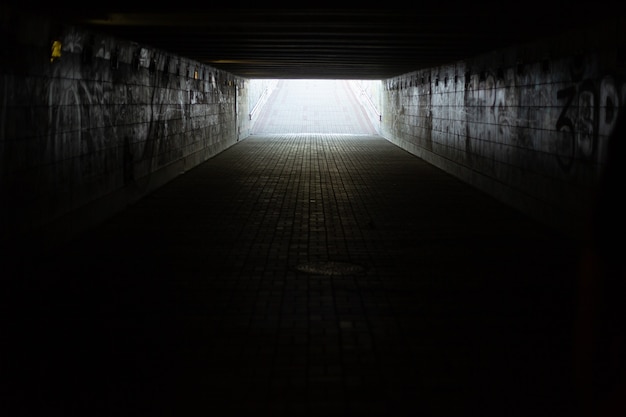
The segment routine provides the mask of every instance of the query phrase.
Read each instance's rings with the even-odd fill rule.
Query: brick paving
[[[12,382],[2,401],[21,407],[14,415],[147,416],[503,416],[571,415],[574,400],[571,371],[576,247],[564,237],[528,219],[375,135],[317,134],[253,135],[171,182],[51,256],[23,266],[15,304],[6,311],[12,338],[4,347],[18,347],[1,364]]]

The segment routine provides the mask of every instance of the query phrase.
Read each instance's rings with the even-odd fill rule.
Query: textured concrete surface
[[[189,169],[230,146],[249,132],[247,89],[238,88],[243,80],[204,64],[99,33],[95,34],[76,26],[51,28],[51,24],[19,18],[5,20],[3,8],[0,21],[1,31],[15,40],[15,58],[0,58],[0,119],[0,251],[15,245],[17,239],[44,231],[48,228],[62,229],[70,237],[116,212],[118,207],[134,201],[185,169]],[[52,62],[47,57],[52,39],[62,42],[62,56]],[[13,19],[15,25],[4,25]],[[30,33],[25,39],[20,33]]]
[[[560,229],[576,238],[580,238],[598,185],[598,179],[606,168],[610,138],[620,117],[625,117],[626,88],[624,67],[617,63],[613,49],[624,36],[617,36],[613,27],[608,26],[585,34],[568,33],[550,40],[537,40],[526,48],[512,47],[490,52],[461,61],[408,73],[386,80],[382,103],[381,134],[400,147],[506,203],[514,206],[530,216]],[[582,53],[578,47],[584,43],[590,52]]]
[[[303,416],[507,416],[570,415],[575,402],[572,363],[576,245],[377,136],[332,134],[279,134],[252,136],[179,177],[79,239],[47,257],[33,259],[27,254],[11,260],[18,264],[4,294],[2,373],[7,376],[2,395],[2,407],[19,406],[11,415],[150,416],[240,415]]]

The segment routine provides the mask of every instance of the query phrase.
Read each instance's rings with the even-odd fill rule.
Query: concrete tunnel
[[[187,9],[116,4],[66,7],[51,4],[34,11],[14,2],[0,6],[4,45],[0,52],[0,217],[2,264],[2,414],[14,416],[246,415],[291,416],[612,416],[626,413],[624,306],[626,278],[618,242],[623,234],[623,103],[626,97],[624,18],[600,4],[574,10],[532,2],[515,14],[496,6],[467,4],[440,10],[434,5],[411,9]],[[289,81],[300,81],[302,97],[287,94]],[[333,99],[310,110],[327,94]]]

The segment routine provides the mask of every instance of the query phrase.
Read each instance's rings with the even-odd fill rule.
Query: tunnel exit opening
[[[379,132],[381,116],[380,111],[380,80],[338,80],[316,79],[280,79],[276,80],[254,79],[249,81],[250,134],[282,134],[299,133],[316,134],[320,133],[337,134],[375,134]]]

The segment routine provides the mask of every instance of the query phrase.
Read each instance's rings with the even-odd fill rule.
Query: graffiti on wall
[[[152,174],[162,168],[189,156],[180,165],[195,164],[229,145],[234,138],[236,118],[236,84],[232,78],[207,66],[132,43],[70,27],[62,30],[55,39],[62,51],[50,60],[49,51],[29,39],[24,56],[11,71],[0,74],[0,198],[12,202],[9,211],[2,216],[14,231],[34,229],[79,207],[126,185],[132,185],[129,195],[138,196],[157,185]],[[42,65],[26,67],[41,51],[45,60]],[[46,37],[40,44],[52,42]]]
[[[419,82],[420,77],[389,80],[386,86],[388,97],[386,103],[393,110],[387,118],[388,125],[397,137],[404,138],[425,149],[431,150],[431,134],[433,144],[443,143],[436,152],[454,153],[454,158],[464,158],[466,163],[480,162],[483,169],[489,169],[489,161],[504,161],[511,164],[527,166],[531,164],[538,170],[548,169],[549,161],[545,159],[527,159],[527,153],[514,151],[520,149],[552,154],[554,167],[567,175],[573,175],[580,169],[595,170],[606,161],[607,143],[622,107],[626,101],[626,77],[615,72],[601,69],[598,57],[591,55],[582,60],[574,58],[555,61],[546,60],[500,68],[493,68],[471,73],[461,66],[441,69],[431,81]],[[464,80],[456,74],[465,75]]]
[[[45,146],[41,150],[43,159],[50,161],[72,160],[73,172],[77,178],[63,180],[66,187],[70,187],[73,182],[110,174],[112,170],[120,170],[122,183],[127,184],[137,178],[136,163],[142,162],[143,175],[168,162],[167,158],[179,157],[183,147],[174,142],[174,130],[186,131],[195,104],[209,104],[209,96],[199,84],[203,81],[186,77],[176,78],[162,75],[169,74],[171,57],[138,46],[112,47],[108,39],[100,39],[98,44],[94,38],[79,31],[70,31],[65,36],[63,46],[66,59],[54,62],[46,87],[48,114],[46,124],[47,128]],[[130,57],[127,65],[120,65],[121,57],[127,51]],[[108,65],[101,65],[93,57],[114,60]],[[184,80],[178,88],[171,87],[179,80]],[[72,55],[78,57],[80,62],[71,59]],[[155,71],[161,67],[165,71]]]
[[[494,164],[504,156],[497,154],[503,150],[500,144],[504,144],[522,148],[534,148],[534,138],[528,132],[528,127],[537,128],[541,122],[535,119],[536,115],[520,106],[523,94],[528,93],[535,95],[534,99],[539,100],[547,93],[541,88],[522,92],[517,86],[521,82],[520,75],[512,68],[501,68],[492,70],[473,73],[466,72],[461,107],[464,111],[459,113],[464,119],[460,125],[464,126],[464,131],[459,133],[463,136],[463,141],[459,141],[465,157],[469,162],[476,156],[481,156],[482,170],[488,170],[493,174],[496,168]],[[508,159],[515,156],[509,154]]]
[[[606,151],[607,141],[615,126],[621,108],[626,99],[626,83],[620,77],[612,75],[606,75],[600,78],[585,75],[584,69],[574,60],[571,68],[572,82],[555,93],[560,106],[560,112],[555,127],[559,133],[557,157],[562,168],[567,171],[571,170],[574,161],[579,160],[602,163],[606,161]]]
[[[72,169],[71,178],[62,178],[57,186],[72,187],[75,183],[89,181],[110,169],[112,153],[102,152],[114,146],[115,136],[113,131],[103,129],[104,126],[111,126],[114,116],[110,107],[102,104],[108,102],[113,92],[111,83],[96,82],[90,74],[94,65],[94,58],[100,55],[104,45],[97,45],[94,38],[78,31],[69,31],[64,38],[63,47],[65,59],[59,60],[51,67],[51,75],[47,80],[47,100],[48,118],[46,122],[47,130],[47,139],[43,148],[44,158],[50,161],[71,161]],[[92,156],[99,153],[103,157],[97,158]],[[72,56],[79,57],[79,61],[72,60]]]
[[[527,149],[545,149],[542,139],[533,132],[544,131],[553,143],[549,151],[554,154],[559,166],[563,172],[571,172],[576,162],[603,163],[606,159],[607,140],[613,130],[622,105],[626,99],[626,84],[623,78],[610,74],[598,76],[599,70],[592,65],[585,70],[574,59],[570,69],[570,81],[564,84],[548,82],[550,68],[546,62],[524,73],[512,68],[476,74],[466,90],[465,105],[467,121],[466,152],[478,151],[478,146],[471,147],[472,140],[483,144],[483,156],[492,157],[493,147],[487,146],[488,142],[508,143]],[[554,106],[558,108],[558,114],[549,110]]]

